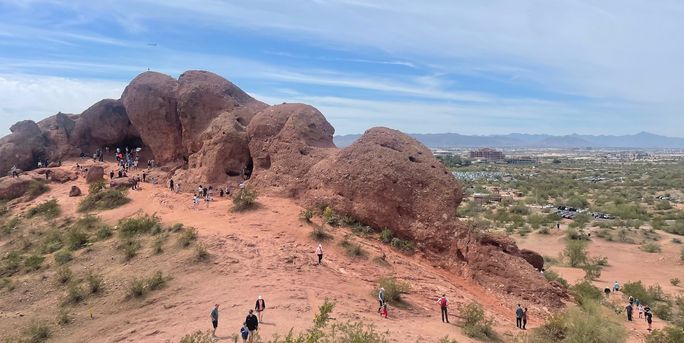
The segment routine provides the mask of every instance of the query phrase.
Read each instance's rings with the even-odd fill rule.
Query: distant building
[[[535,158],[527,156],[522,156],[524,157],[520,157],[512,158],[507,160],[507,163],[512,164],[535,164],[539,161]]]
[[[485,160],[490,161],[499,161],[504,160],[505,156],[502,152],[489,148],[484,148],[478,150],[470,151],[469,155],[471,159]]]

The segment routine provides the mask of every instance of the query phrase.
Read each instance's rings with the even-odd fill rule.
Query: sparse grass
[[[323,210],[322,217],[323,221],[327,224],[333,227],[339,226],[340,217],[334,212],[332,208],[326,206]]]
[[[150,233],[160,226],[158,217],[154,216],[145,215],[142,216],[120,220],[118,224],[118,230],[120,237],[131,237],[142,234]]]
[[[385,296],[388,303],[393,304],[403,304],[402,294],[407,293],[410,289],[410,285],[406,282],[398,280],[392,277],[381,278],[378,282],[380,287],[385,289]]]
[[[106,186],[106,185],[105,181],[101,179],[91,183],[88,185],[89,195],[93,195],[99,193],[104,190],[105,190]]]
[[[395,248],[404,252],[409,253],[413,253],[415,250],[415,245],[413,242],[394,237],[391,242],[390,245]]]
[[[344,249],[347,256],[352,258],[361,257],[365,257],[366,253],[360,245],[349,240],[349,237],[345,237],[340,243],[339,245]]]
[[[69,313],[66,309],[62,308],[59,312],[56,318],[56,320],[57,324],[61,326],[65,326],[71,323],[72,319]]]
[[[249,187],[244,188],[240,189],[235,194],[233,198],[233,203],[232,212],[239,212],[253,209],[257,207],[257,201],[258,196],[257,192]]]
[[[571,307],[564,311],[553,315],[541,326],[531,331],[528,337],[522,342],[537,343],[551,343],[562,342],[573,343],[596,342],[625,342],[627,337],[627,333],[622,321],[617,316],[595,302],[589,302],[581,307]]]
[[[180,235],[178,241],[178,243],[181,247],[186,248],[188,247],[197,240],[197,235],[198,237],[197,230],[194,228],[186,228]]]
[[[26,216],[29,218],[32,218],[36,216],[42,216],[48,219],[52,219],[56,218],[60,215],[61,211],[60,207],[55,198],[46,202],[31,208],[27,212]]]
[[[29,255],[31,256],[27,256],[24,260],[24,267],[25,267],[27,271],[35,271],[40,269],[45,258],[45,257],[38,255]]]
[[[391,230],[385,228],[385,229],[382,230],[380,234],[380,239],[382,242],[387,244],[391,243],[393,238],[394,238],[393,234]]]
[[[165,277],[161,271],[157,271],[154,275],[147,280],[147,287],[151,290],[157,290],[162,288],[165,286],[168,279],[169,278]]]
[[[35,343],[39,343],[47,341],[51,336],[51,328],[46,322],[42,322],[34,321],[23,332],[26,338],[25,340],[20,340],[19,342]]]
[[[558,274],[552,270],[546,270],[543,275],[549,281],[555,281],[557,282],[566,288],[570,287],[569,286],[569,283]]]
[[[62,301],[62,305],[67,305],[71,304],[72,305],[80,303],[85,299],[85,295],[83,289],[77,282],[73,282],[68,285],[67,289],[67,293],[65,297]]]
[[[104,282],[102,276],[94,273],[93,272],[89,272],[86,277],[85,279],[87,283],[90,293],[95,294],[100,293],[103,289]]]
[[[97,230],[95,235],[98,240],[105,240],[109,238],[113,235],[112,229],[108,226],[102,226]]]
[[[86,212],[100,210],[107,210],[116,208],[126,204],[131,201],[126,195],[125,191],[114,189],[109,189],[95,193],[91,193],[86,197],[82,201],[79,205],[78,210],[80,212]]]
[[[209,259],[210,255],[204,243],[200,243],[195,246],[194,257],[196,261],[206,261]]]
[[[124,261],[129,261],[136,256],[141,247],[139,242],[133,237],[128,237],[130,238],[125,238],[120,241],[117,248],[123,252],[124,256]]]
[[[179,342],[180,343],[213,343],[214,339],[211,331],[204,331],[198,330],[193,333],[183,336]],[[234,340],[237,341],[237,335]]]
[[[165,286],[169,279],[168,277],[165,277],[161,271],[157,271],[154,275],[146,279],[134,278],[131,282],[129,286],[129,291],[131,296],[138,298],[144,296],[148,291],[152,291],[160,289]]]
[[[653,331],[650,335],[646,336],[646,343],[679,343],[684,342],[684,328],[675,326],[671,326],[661,329],[657,329]]]
[[[44,180],[31,180],[27,189],[26,194],[28,195],[30,199],[33,199],[49,191],[50,189],[49,187]]]
[[[674,278],[670,279],[671,286],[672,285],[676,287],[681,283],[681,280],[678,278]]]
[[[146,293],[145,280],[143,279],[134,278],[131,282],[129,286],[129,288],[130,294],[134,297],[141,297]]]
[[[65,235],[66,247],[70,250],[74,251],[79,249],[83,247],[88,243],[89,237],[88,233],[77,227],[74,227],[67,231]]]
[[[314,211],[310,209],[305,209],[307,210],[302,210],[300,213],[300,219],[305,222],[307,223],[311,223],[315,213],[314,212]]]
[[[2,261],[2,266],[0,269],[0,275],[11,275],[17,272],[21,265],[23,259],[21,254],[16,251],[11,251],[5,255]]]
[[[487,319],[482,306],[476,303],[470,303],[461,308],[460,313],[460,317],[464,319],[463,332],[469,337],[475,338],[479,340],[500,341],[492,328],[493,322],[493,318]]]
[[[319,242],[329,240],[333,238],[333,236],[327,232],[325,228],[319,225],[314,225],[314,226],[310,234],[310,238],[314,240]]]
[[[152,253],[155,255],[163,253],[163,247],[165,243],[168,238],[168,235],[164,234],[160,234],[155,237],[155,238],[152,243]]]
[[[11,234],[19,230],[21,221],[19,217],[12,217],[12,218],[4,222],[0,222],[0,235],[6,236]]]
[[[645,252],[652,253],[658,253],[662,251],[661,247],[659,244],[652,242],[648,243],[646,243],[641,245],[640,249]]]
[[[47,231],[43,238],[39,249],[41,253],[46,254],[52,253],[59,250],[63,247],[63,239],[61,231],[58,229],[52,229]]]
[[[73,276],[73,275],[72,271],[68,268],[66,267],[62,267],[57,270],[56,275],[56,281],[60,284],[65,284],[72,280]]]
[[[63,249],[61,249],[54,253],[54,259],[57,265],[62,265],[67,263],[71,261],[73,257],[72,258],[72,254],[69,250]]]

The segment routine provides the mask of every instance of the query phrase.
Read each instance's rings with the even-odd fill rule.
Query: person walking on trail
[[[261,295],[259,295],[255,305],[255,309],[257,313],[259,323],[263,323],[263,319],[262,321],[263,316],[263,312],[265,309],[265,302]]]
[[[448,316],[447,307],[448,309],[448,299],[447,299],[445,294],[443,294],[437,301],[440,306],[442,322],[449,323]]]
[[[195,194],[193,198],[193,209],[197,210],[199,203],[199,198],[197,194]]]
[[[215,304],[215,305],[210,315],[212,323],[213,328],[212,337],[216,337],[216,330],[218,325],[219,311],[219,304]]]
[[[388,318],[388,308],[387,304],[383,304],[383,305],[380,312],[381,316],[382,317],[386,319]]]
[[[518,304],[515,312],[516,316],[516,327],[518,328],[522,328],[522,318],[524,314],[524,310],[522,309],[520,304]]]
[[[243,343],[246,343],[249,336],[249,330],[244,323],[240,330],[240,334],[243,340]]]
[[[524,308],[523,312],[522,321],[522,329],[526,331],[527,317],[528,308]]]
[[[615,281],[613,286],[613,290],[614,292],[618,292],[620,288],[618,281]]]
[[[646,321],[648,324],[648,331],[651,331],[652,329],[652,317],[653,315],[651,311],[650,307],[647,306],[644,311],[645,311],[645,314],[644,314]]]
[[[645,317],[643,317],[644,313],[644,306],[640,304],[641,305],[637,305],[638,317],[640,319]]]
[[[181,184],[180,183],[176,183],[175,188],[175,193],[180,193]]]
[[[319,244],[315,252],[318,257],[318,264],[319,266],[322,262],[323,254],[323,249],[321,244]]]
[[[379,290],[378,295],[379,306],[378,311],[380,313],[382,309],[385,304],[385,290],[382,286]]]
[[[631,303],[630,303],[624,308],[626,309],[627,319],[628,321],[632,321],[633,309],[633,307]]]
[[[253,314],[253,310],[251,309],[250,309],[244,323],[247,327],[249,331],[249,340],[247,340],[251,343],[253,342],[254,336],[258,329],[259,322],[257,317]]]

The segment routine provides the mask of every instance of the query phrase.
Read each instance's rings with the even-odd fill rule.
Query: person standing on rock
[[[443,294],[438,300],[438,304],[440,305],[442,321],[443,322],[449,323],[448,316],[448,310],[447,312],[448,304],[448,299],[447,299],[445,294]]]
[[[263,319],[262,321],[263,316],[263,312],[265,309],[265,302],[261,295],[259,295],[255,305],[255,309],[257,313],[259,323],[263,323]]]
[[[172,192],[174,191],[174,183],[173,179],[170,179],[169,182],[169,187]]]
[[[620,288],[618,281],[615,281],[613,286],[613,290],[614,292],[618,292]]]
[[[516,327],[518,328],[522,328],[522,318],[524,314],[524,310],[522,308],[520,304],[518,304],[515,312],[516,316]]]
[[[318,265],[320,265],[322,263],[323,253],[322,245],[320,244],[319,244],[315,252],[318,257]]]
[[[527,318],[528,308],[524,308],[523,312],[522,321],[522,329],[525,330],[526,330]]]
[[[180,193],[181,184],[180,183],[176,183],[175,190],[176,193]]]
[[[143,171],[142,176],[142,182],[146,182],[146,173],[147,172]]]
[[[382,287],[381,287],[378,293],[378,297],[379,305],[378,312],[380,313],[385,303],[385,289]]]
[[[246,325],[249,331],[249,338],[248,342],[252,343],[255,335],[258,329],[258,326],[259,322],[257,317],[253,314],[253,310],[251,308],[245,320],[244,326],[245,325]]]
[[[219,311],[219,304],[215,304],[215,305],[210,315],[212,323],[213,328],[212,337],[216,337],[216,330],[218,325]]]

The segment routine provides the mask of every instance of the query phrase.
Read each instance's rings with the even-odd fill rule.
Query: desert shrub
[[[165,277],[161,271],[157,271],[154,275],[147,279],[146,284],[147,288],[150,290],[157,290],[163,288],[168,280],[168,277]]]
[[[21,265],[23,259],[21,254],[16,251],[12,251],[7,253],[2,260],[2,266],[0,269],[0,275],[11,275],[17,272]]]
[[[83,199],[79,205],[78,210],[80,212],[84,212],[100,210],[107,210],[116,208],[126,204],[131,201],[126,195],[125,191],[114,189],[109,189],[96,193],[92,193]]]
[[[380,240],[384,243],[388,244],[391,243],[391,242],[394,237],[392,231],[388,229],[383,229],[380,234]]]
[[[330,319],[330,315],[334,309],[335,303],[326,298],[321,306],[319,306],[319,312],[315,315],[314,320],[314,327],[319,328],[325,327]]]
[[[166,234],[161,234],[156,236],[152,243],[152,253],[156,255],[157,254],[161,254],[163,251],[163,247],[168,237]]]
[[[492,328],[493,319],[486,319],[482,306],[476,303],[469,303],[460,310],[460,316],[464,319],[463,331],[467,336],[481,340],[489,340],[491,341],[498,340],[496,334]]]
[[[576,307],[570,308],[554,315],[550,318],[541,326],[533,330],[528,338],[528,342],[541,343],[553,343],[558,342],[573,343],[596,342],[625,342],[627,337],[627,333],[621,321],[615,314],[607,313],[604,309],[594,302],[590,302],[580,308]]]
[[[55,276],[56,280],[59,284],[65,284],[72,280],[73,276],[73,275],[72,271],[68,268],[66,267],[62,267],[57,270],[57,271]]]
[[[672,238],[672,243],[677,244],[682,244],[682,240],[678,238]]]
[[[684,328],[680,327],[673,326],[669,326],[662,329],[658,329],[654,330],[650,335],[646,336],[645,343],[679,343],[684,342]]]
[[[650,286],[646,289],[640,280],[635,282],[630,282],[623,284],[622,291],[625,295],[634,297],[636,299],[640,299],[641,303],[652,305],[657,301],[666,299],[659,285]]]
[[[587,261],[587,257],[586,248],[587,244],[585,241],[577,240],[568,240],[566,243],[566,247],[563,253],[564,257],[568,260],[569,265],[573,267],[578,267],[584,265]]]
[[[51,335],[51,328],[47,323],[43,322],[32,322],[23,332],[26,337],[26,342],[33,343],[39,343],[47,341]]]
[[[106,185],[105,180],[101,179],[94,182],[90,183],[88,188],[89,192],[89,195],[96,194],[106,189]]]
[[[209,259],[210,255],[205,245],[206,244],[200,243],[195,246],[194,256],[196,261],[205,261]]]
[[[107,227],[106,225],[101,227],[97,230],[95,234],[98,240],[105,240],[109,238],[113,235],[112,229],[108,226]]]
[[[566,232],[566,235],[569,240],[585,240],[583,241],[589,240],[589,238],[587,234],[582,230],[578,230],[574,228],[570,227]]]
[[[300,219],[306,222],[307,223],[311,223],[311,221],[314,215],[314,211],[310,209],[307,209],[300,212]]]
[[[655,205],[655,209],[658,210],[662,211],[663,210],[668,210],[672,209],[672,206],[669,201],[658,201]]]
[[[585,272],[585,274],[584,279],[592,281],[597,279],[600,277],[603,267],[603,266],[596,263],[588,263],[584,265],[583,264],[582,268]]]
[[[145,215],[139,217],[123,219],[119,221],[118,226],[119,230],[119,235],[122,237],[131,237],[137,235],[149,233],[153,231],[156,227],[160,226],[158,217],[154,216]]]
[[[69,313],[66,309],[62,308],[58,313],[57,318],[56,316],[56,321],[58,325],[63,326],[67,325],[72,322],[72,319]]]
[[[6,277],[0,279],[0,290],[7,288],[7,289],[11,291],[13,288],[12,280],[8,277]]]
[[[654,314],[659,318],[663,320],[669,321],[672,317],[672,308],[670,304],[666,303],[658,303],[653,306],[652,305],[653,314]]]
[[[455,339],[451,339],[447,336],[445,336],[441,338],[436,342],[439,343],[457,343],[459,342]]]
[[[67,263],[73,259],[72,255],[70,251],[65,249],[61,249],[54,253],[54,259],[57,265],[62,265]]]
[[[671,286],[672,285],[676,287],[680,284],[681,280],[678,278],[674,278],[670,279]]]
[[[57,229],[54,229],[47,231],[40,245],[39,249],[41,253],[46,254],[52,253],[62,248],[63,246],[63,238],[61,232]]]
[[[548,235],[550,232],[549,228],[547,227],[544,227],[540,228],[537,232],[540,234]]]
[[[374,231],[372,227],[364,225],[356,225],[351,228],[351,232],[355,235],[361,237],[367,237],[373,233]]]
[[[410,289],[410,285],[406,282],[398,280],[392,277],[381,278],[378,282],[380,287],[385,289],[385,297],[388,303],[400,304],[403,303],[402,294],[407,293]]]
[[[567,288],[569,287],[569,283],[558,274],[552,270],[546,270],[543,275],[549,281],[555,281]]]
[[[193,228],[188,228],[182,232],[178,240],[178,243],[181,247],[186,248],[190,246],[191,244],[197,240],[197,230]]]
[[[645,252],[652,253],[658,253],[662,250],[659,244],[652,242],[648,243],[646,243],[641,245],[640,249]]]
[[[26,217],[31,218],[37,216],[42,216],[48,219],[53,219],[59,216],[61,212],[60,206],[55,198],[46,202],[31,208],[27,212]]]
[[[329,240],[333,238],[333,236],[326,231],[324,227],[315,224],[310,234],[310,238],[316,241],[322,241]]]
[[[358,257],[363,257],[367,254],[366,253],[360,245],[356,243],[350,241],[348,237],[345,237],[340,243],[339,245],[345,250],[346,255],[353,258]]]
[[[258,196],[257,192],[249,187],[245,187],[236,192],[233,198],[233,205],[232,209],[234,212],[238,212],[252,209],[256,208],[257,203],[256,201]]]
[[[211,343],[215,342],[211,331],[204,331],[198,330],[193,333],[183,336],[179,342],[180,343]]]
[[[184,227],[185,226],[181,223],[176,223],[172,225],[168,228],[168,231],[176,233],[182,231]]]
[[[391,242],[391,246],[399,250],[410,253],[414,252],[415,248],[415,244],[413,242],[405,240],[400,239],[396,237],[394,238],[393,238]]]
[[[81,285],[75,282],[71,282],[67,288],[67,293],[65,297],[62,302],[62,305],[77,304],[81,302],[85,299],[85,295]]]
[[[32,199],[33,199],[49,191],[50,188],[48,186],[44,180],[31,180],[27,189],[26,194]]]
[[[0,223],[0,234],[3,235],[9,235],[18,230],[19,229],[19,225],[21,221],[18,217],[14,217],[7,221],[1,222]]]
[[[522,215],[526,215],[530,214],[530,210],[527,206],[520,202],[516,202],[516,203],[512,205],[509,209],[509,212],[513,214]]]
[[[29,255],[31,256],[27,256],[24,260],[24,267],[25,267],[27,271],[35,271],[40,269],[45,258],[45,257],[38,255]]]
[[[340,222],[339,216],[335,213],[334,213],[333,209],[329,207],[325,207],[323,210],[322,215],[323,221],[327,224],[334,227],[339,225],[339,220]]]
[[[71,250],[77,250],[83,247],[87,244],[89,239],[89,235],[81,229],[77,228],[69,229],[65,235],[66,247]]]
[[[129,286],[129,290],[130,294],[134,297],[141,297],[146,293],[145,280],[143,279],[134,278],[131,282]]]
[[[133,238],[126,238],[121,240],[117,248],[123,252],[124,256],[124,261],[128,261],[135,257],[140,249],[140,243]]]
[[[85,280],[88,286],[88,290],[92,293],[95,294],[101,292],[103,288],[104,282],[102,276],[91,272],[89,272],[86,276]]]
[[[545,255],[543,256],[544,264],[545,265],[557,265],[559,262],[560,261],[556,258],[552,256]]]
[[[594,286],[587,280],[583,280],[570,287],[570,291],[574,296],[576,300],[580,305],[584,306],[591,303],[600,301],[603,295],[602,291],[598,288]]]

